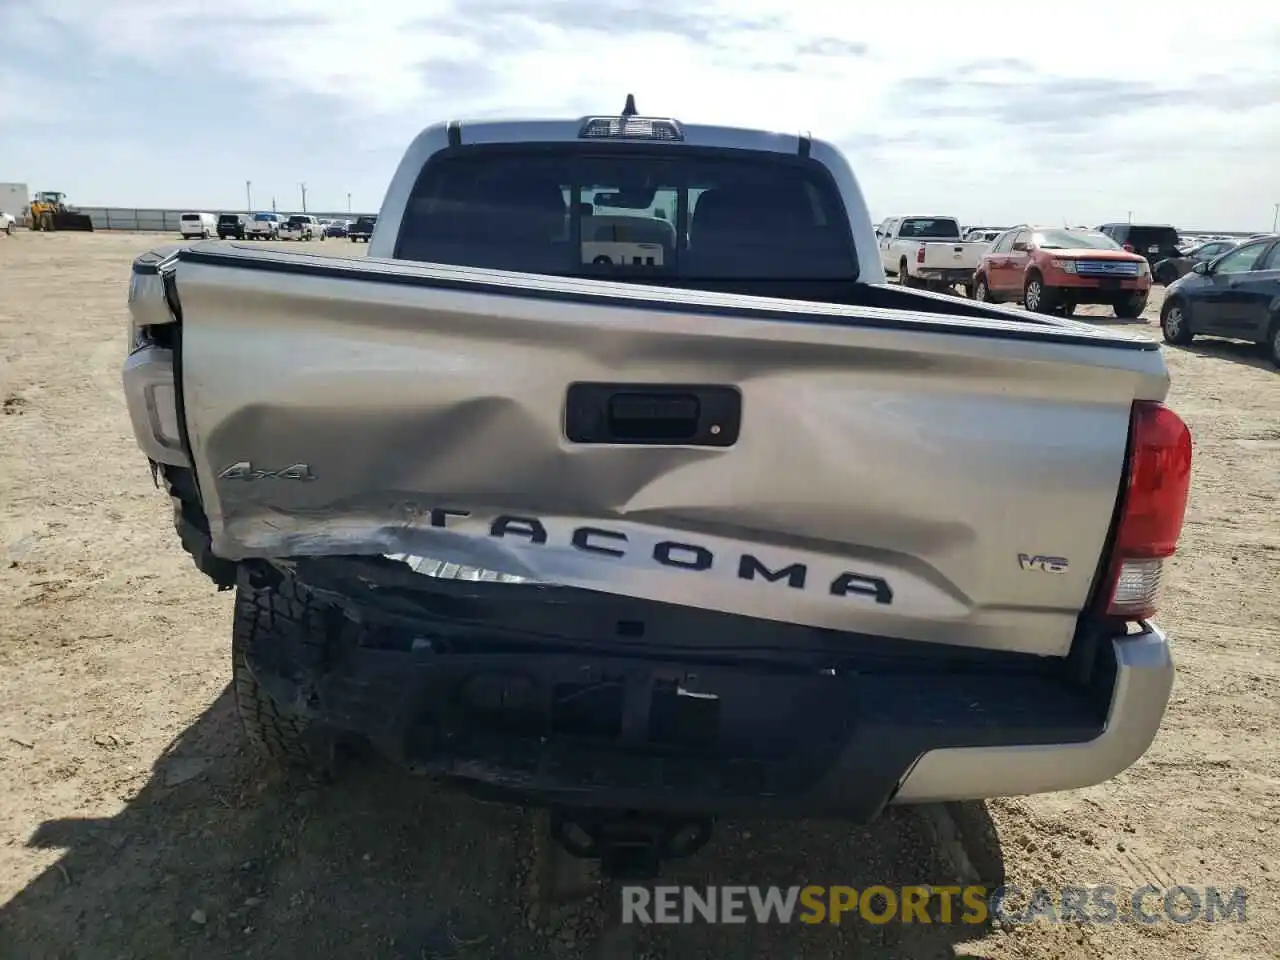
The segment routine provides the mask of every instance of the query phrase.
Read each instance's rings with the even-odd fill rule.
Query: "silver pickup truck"
[[[337,743],[355,741],[490,794],[550,805],[559,840],[618,874],[696,849],[721,813],[873,819],[886,805],[1055,791],[1095,784],[1132,765],[1154,739],[1174,676],[1167,639],[1151,622],[1162,564],[1176,549],[1189,485],[1188,428],[1162,401],[1170,383],[1158,344],[1071,321],[887,285],[864,198],[841,152],[818,139],[623,114],[561,121],[451,122],[429,127],[412,142],[388,188],[366,260],[207,242],[155,250],[133,263],[124,387],[138,443],[173,498],[177,531],[196,564],[221,588],[237,590],[232,647],[236,699],[247,737],[279,760],[323,760]],[[658,244],[658,256],[594,256],[598,242]]]

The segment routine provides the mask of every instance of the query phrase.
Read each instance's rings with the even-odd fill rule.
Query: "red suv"
[[[1081,304],[1104,304],[1112,306],[1117,317],[1131,319],[1139,317],[1145,308],[1152,283],[1150,267],[1144,257],[1127,251],[1103,233],[1083,230],[1022,225],[1008,230],[996,239],[974,273],[973,298],[993,302],[1022,302],[1028,311],[1069,315]]]

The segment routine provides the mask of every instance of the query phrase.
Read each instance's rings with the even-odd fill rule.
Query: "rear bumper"
[[[921,267],[916,270],[915,274],[919,279],[941,281],[953,284],[972,282],[975,271],[975,267],[949,267],[943,268]]]
[[[385,620],[372,608],[359,609],[362,626],[352,627],[348,614],[341,649],[328,651],[323,667],[301,643],[292,653],[287,630],[271,649],[249,655],[249,667],[282,707],[373,741],[382,751],[421,770],[515,800],[568,807],[641,810],[693,816],[737,815],[873,819],[886,805],[1039,793],[1093,785],[1119,773],[1144,753],[1158,730],[1171,689],[1173,669],[1166,638],[1154,627],[1099,643],[1086,683],[1005,659],[959,667],[901,657],[892,663],[808,651],[786,660],[746,654],[689,656],[689,647],[642,650],[614,636],[585,647],[577,638],[553,638],[477,622],[484,615],[462,584],[437,596],[437,607],[456,611],[446,619],[396,616]],[[735,618],[716,614],[723,629],[732,632]]]
[[[1174,667],[1167,638],[1155,625],[1147,623],[1140,634],[1111,638],[1115,662],[1114,681],[1105,724],[1097,736],[1083,742],[995,747],[935,749],[922,756],[909,773],[894,798],[894,803],[917,803],[1041,793],[1091,786],[1117,775],[1138,760],[1153,742],[1165,713],[1173,683]]]

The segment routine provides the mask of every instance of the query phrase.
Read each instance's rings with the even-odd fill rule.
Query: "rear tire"
[[[991,302],[990,292],[987,280],[984,276],[979,276],[976,281],[973,290],[973,299],[978,302]]]
[[[909,288],[915,288],[920,285],[918,281],[910,275],[907,261],[904,257],[899,263],[898,274],[898,279],[899,285]]]
[[[278,703],[259,682],[249,665],[255,657],[269,658],[270,651],[299,646],[309,654],[323,658],[327,643],[325,625],[314,599],[291,578],[283,578],[277,586],[257,587],[242,578],[236,589],[232,640],[233,696],[242,731],[252,748],[282,767],[328,770],[331,766],[332,747],[325,748],[321,728]]]

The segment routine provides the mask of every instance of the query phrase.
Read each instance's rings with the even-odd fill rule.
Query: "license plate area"
[[[564,433],[571,442],[584,444],[681,445],[725,447],[735,444],[741,429],[741,395],[737,388],[715,385],[574,383],[567,390]]]

